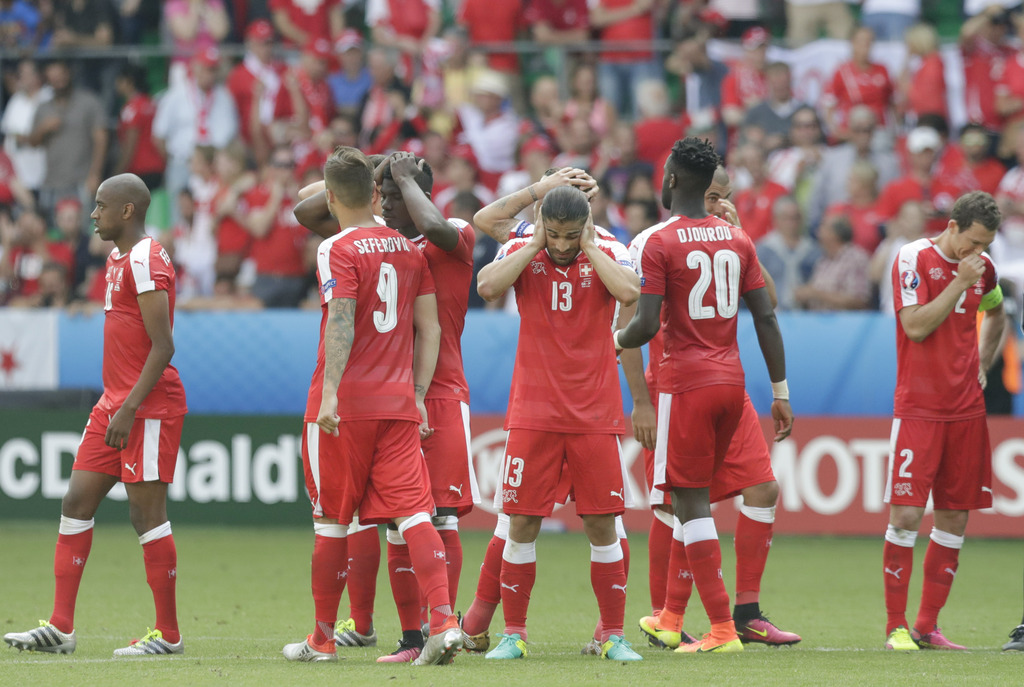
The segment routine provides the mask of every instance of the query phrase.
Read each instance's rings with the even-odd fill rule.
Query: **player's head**
[[[554,189],[545,195],[541,207],[543,228],[546,233],[547,250],[553,262],[560,265],[569,265],[579,253],[581,236],[591,211],[586,195],[577,188],[570,186],[563,186]]]
[[[688,137],[678,141],[674,144],[665,164],[662,191],[662,203],[666,209],[671,209],[674,200],[689,201],[702,198],[712,181],[716,170],[720,163],[720,158],[709,141],[692,137]]]
[[[358,149],[340,146],[327,158],[324,168],[324,177],[327,193],[328,205],[333,215],[337,217],[337,211],[345,209],[349,210],[367,208],[371,205],[374,187],[373,178],[373,170],[367,157]]]
[[[142,179],[134,174],[127,173],[114,176],[101,183],[96,192],[95,197],[96,206],[90,216],[94,223],[94,231],[104,240],[120,241],[130,232],[144,232],[145,219],[151,198],[150,193]]]
[[[719,165],[715,171],[711,183],[707,188],[704,195],[704,199],[706,212],[720,218],[725,214],[720,201],[730,199],[733,191],[731,184],[731,180],[727,171],[723,165]]]
[[[395,229],[401,229],[414,225],[400,187],[394,179],[390,165],[385,165],[383,169],[383,179],[380,191],[382,215],[387,225]],[[416,161],[418,165],[422,165],[420,170],[413,179],[428,198],[431,196],[433,183],[433,173],[429,164],[421,158],[417,157]]]
[[[955,202],[951,212],[951,217],[946,230],[950,235],[949,246],[953,252],[952,258],[961,259],[972,254],[979,254],[987,249],[994,239],[1002,221],[1001,213],[994,199],[990,194],[980,191],[974,191],[963,195]]]

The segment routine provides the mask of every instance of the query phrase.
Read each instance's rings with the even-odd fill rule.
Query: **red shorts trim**
[[[104,438],[112,416],[94,406],[87,422],[72,469],[101,473],[115,476],[123,483],[134,483],[148,481],[172,482],[183,429],[184,416],[160,419],[136,418],[130,431],[126,447],[120,451],[105,445]]]
[[[892,427],[888,475],[885,493],[885,502],[896,505],[926,507],[930,492],[936,509],[949,510],[972,510],[992,507],[992,464],[990,443],[986,417],[980,417],[946,422],[895,418]]]
[[[655,453],[654,486],[664,491],[674,488],[708,488],[712,486],[716,473],[721,470],[742,415],[745,392],[743,387],[731,385],[714,385],[676,394],[659,394],[657,442]]]
[[[350,524],[354,515],[358,514],[360,524],[377,524],[423,512],[432,513],[434,506],[430,491],[429,479],[419,442],[418,423],[405,420],[360,420],[339,423],[337,437],[323,433],[315,423],[306,423],[302,447],[306,486],[309,492],[314,516],[337,519],[341,524]]]
[[[502,490],[503,510],[510,514],[547,516],[551,514],[565,476],[569,478],[578,515],[603,514],[623,514],[626,504],[622,464],[617,436],[610,434],[569,434],[512,428],[509,433],[502,469]]]
[[[713,475],[710,490],[710,502],[714,503],[737,496],[743,489],[775,480],[771,462],[771,454],[755,409],[749,397],[745,394],[742,412],[737,428],[721,466]],[[654,452],[643,448],[643,454],[647,484],[650,490],[649,506],[671,505],[671,494],[654,487]]]
[[[453,399],[427,399],[425,403],[429,425],[434,429],[434,433],[422,442],[422,448],[430,478],[432,494],[436,508],[456,508],[458,517],[462,517],[472,511],[473,505],[480,503],[480,496],[470,450],[471,436],[469,426],[470,417],[468,404]]]

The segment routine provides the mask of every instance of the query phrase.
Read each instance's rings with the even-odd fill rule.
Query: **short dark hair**
[[[623,209],[627,209],[631,206],[638,206],[642,208],[646,219],[652,224],[656,223],[660,216],[660,212],[657,204],[654,200],[644,199],[627,200]]]
[[[951,213],[952,220],[956,222],[960,232],[967,230],[976,222],[981,224],[989,231],[998,231],[1002,221],[1002,215],[993,196],[983,191],[972,191],[959,197],[954,204]]]
[[[424,193],[431,194],[433,187],[433,176],[432,169],[429,164],[423,158],[417,157],[416,160],[417,164],[422,163],[422,169],[415,175],[414,180]],[[384,166],[383,171],[383,180],[393,180],[390,164]]]
[[[481,201],[472,191],[461,191],[455,195],[452,201],[452,207],[458,207],[474,214],[484,206]]]
[[[573,186],[563,186],[554,189],[546,194],[542,202],[541,210],[544,221],[565,222],[585,222],[590,212],[589,202],[585,193]]]
[[[676,141],[670,152],[668,172],[677,176],[693,192],[699,190],[702,195],[713,179],[716,170],[721,163],[721,158],[715,151],[713,145],[706,139],[699,139],[692,136]]]
[[[130,82],[135,90],[143,94],[149,95],[149,87],[147,77],[147,72],[143,66],[135,63],[128,62],[123,65],[118,76]]]
[[[920,127],[928,127],[932,128],[939,133],[942,138],[948,138],[950,131],[948,119],[943,114],[935,112],[929,112],[920,114],[916,124]]]
[[[371,202],[374,188],[373,177],[373,169],[365,155],[357,149],[340,145],[327,159],[324,168],[324,177],[326,186],[331,192],[345,207],[354,208],[368,206]]]
[[[850,243],[853,239],[853,228],[849,219],[844,215],[833,215],[828,222],[828,224],[834,232],[841,243],[846,244]]]

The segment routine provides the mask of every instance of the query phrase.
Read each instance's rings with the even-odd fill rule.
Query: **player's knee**
[[[95,514],[96,508],[94,504],[94,499],[90,498],[86,495],[74,490],[69,490],[64,496],[62,500],[61,511],[62,515],[71,518],[81,520],[90,520]]]
[[[775,480],[752,486],[742,490],[743,501],[745,505],[757,508],[770,508],[776,505],[778,499],[779,491],[778,483]]]
[[[904,509],[893,509],[890,514],[890,524],[897,529],[915,532],[919,529],[923,513],[923,509]]]
[[[582,516],[585,531],[592,544],[601,545],[606,545],[612,543],[618,539],[615,526],[615,515],[586,515]]]

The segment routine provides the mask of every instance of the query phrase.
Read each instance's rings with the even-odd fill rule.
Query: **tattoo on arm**
[[[418,395],[425,395],[427,390],[425,386],[420,384],[415,384],[414,387],[415,393]]]
[[[514,219],[510,219],[508,220],[501,220],[494,223],[492,231],[493,238],[500,243],[505,244],[510,238],[510,234],[512,229],[519,224],[519,221]]]
[[[533,184],[526,188],[529,192],[533,202],[537,202],[539,199],[533,187]]]
[[[355,299],[345,298],[334,298],[328,304],[328,320],[324,331],[325,361],[324,386],[337,389],[346,367],[353,343],[354,331],[354,320],[356,305]]]

